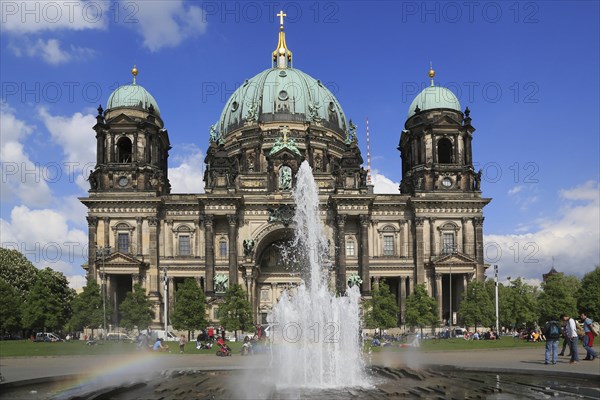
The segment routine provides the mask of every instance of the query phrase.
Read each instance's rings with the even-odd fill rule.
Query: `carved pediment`
[[[434,126],[453,126],[462,127],[462,124],[447,114],[442,114],[441,116],[432,121],[431,121],[430,125]]]
[[[135,266],[140,266],[145,263],[141,260],[137,259],[137,258],[129,254],[118,252],[114,252],[103,261],[108,265]]]
[[[477,260],[465,254],[461,253],[450,253],[452,254],[447,254],[437,257],[436,259],[432,260],[432,264],[438,267],[443,266],[457,265],[472,264],[476,264]]]

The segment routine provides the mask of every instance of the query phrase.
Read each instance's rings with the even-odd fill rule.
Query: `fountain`
[[[292,193],[296,204],[295,223],[295,235],[292,245],[295,254],[301,254],[304,282],[292,292],[285,290],[269,318],[275,325],[277,334],[276,345],[273,356],[274,381],[283,386],[294,386],[314,388],[362,387],[369,386],[365,374],[360,339],[360,293],[358,287],[349,288],[346,296],[338,296],[329,288],[328,269],[324,264],[328,251],[328,245],[319,214],[318,189],[308,162],[304,160],[298,172],[296,185]]]

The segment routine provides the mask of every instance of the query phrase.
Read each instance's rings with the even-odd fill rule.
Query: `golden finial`
[[[138,70],[136,66],[135,64],[131,71],[131,73],[133,76],[133,83],[135,86],[136,82],[136,78],[138,74]]]
[[[281,11],[276,15],[280,20],[280,24],[279,39],[277,47],[272,54],[274,64],[279,68],[284,68],[291,67],[292,53],[287,47],[285,38],[284,25],[284,17],[288,15]]]
[[[430,77],[431,81],[431,86],[434,86],[434,82],[433,79],[435,76],[435,70],[433,70],[431,61],[430,64],[430,68],[428,72],[428,76]]]

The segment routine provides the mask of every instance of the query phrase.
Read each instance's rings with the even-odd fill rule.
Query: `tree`
[[[21,329],[21,310],[22,302],[16,289],[7,283],[4,279],[0,278],[0,328],[2,333],[9,332],[9,333],[17,331]]]
[[[558,317],[563,314],[567,314],[571,316],[577,315],[577,301],[575,295],[580,285],[579,280],[573,276],[565,276],[562,274],[554,274],[547,277],[546,281],[541,284],[542,290],[538,298],[539,321],[544,322],[549,320],[552,315]]]
[[[43,280],[50,290],[53,295],[59,299],[62,305],[62,309],[59,316],[61,323],[61,327],[70,320],[72,313],[72,302],[76,294],[75,290],[69,287],[69,282],[63,273],[50,268],[46,268],[38,271],[38,277]]]
[[[522,281],[521,277],[511,281],[511,286],[505,288],[506,290],[499,291],[499,307],[501,311],[501,315],[505,320],[501,323],[505,326],[516,327],[523,327],[530,323],[536,322],[538,317],[537,304],[537,297],[538,295],[537,288]],[[491,294],[494,289],[493,280],[486,286]]]
[[[28,294],[26,298],[22,313],[22,319],[24,327],[37,331],[55,330],[61,328],[66,321],[63,317],[64,306],[62,300],[51,291],[50,287],[44,279],[40,275]]]
[[[476,331],[478,326],[490,326],[493,324],[495,312],[493,303],[489,293],[482,282],[472,281],[468,283],[467,289],[463,294],[463,299],[460,305],[459,315],[465,326],[474,326]]]
[[[372,299],[365,303],[367,307],[365,315],[365,323],[368,328],[376,328],[378,327],[383,329],[397,326],[398,316],[399,310],[394,296],[390,291],[389,286],[382,280],[372,293]]]
[[[227,289],[225,296],[225,302],[221,305],[219,310],[220,322],[224,328],[230,331],[234,331],[235,336],[237,337],[237,330],[248,331],[253,330],[252,310],[251,305],[247,298],[247,294],[240,284],[236,284]]]
[[[128,330],[133,330],[136,326],[139,334],[140,328],[149,326],[152,321],[154,315],[152,303],[148,298],[143,288],[139,284],[135,284],[132,291],[127,293],[125,298],[119,307],[121,314],[121,325]]]
[[[86,286],[84,286],[83,291],[76,296],[72,303],[72,308],[73,314],[70,321],[73,329],[80,330],[87,327],[92,329],[92,338],[94,335],[93,330],[103,325],[104,312],[102,299],[100,291],[100,287],[94,279],[88,279]]]
[[[600,319],[600,293],[600,266],[596,266],[594,270],[584,275],[579,289],[576,294],[578,309],[592,316],[597,320]]]
[[[19,251],[2,248],[0,248],[0,277],[6,281],[6,283],[15,289],[23,301],[24,299],[35,283],[37,278],[38,269],[22,254]]]
[[[175,296],[175,303],[172,318],[173,327],[178,330],[188,330],[188,340],[190,340],[190,331],[206,325],[205,315],[206,311],[204,294],[195,279],[185,279],[183,283],[178,289]]]
[[[419,326],[421,333],[421,338],[423,335],[423,327],[428,326],[433,326],[438,324],[437,306],[437,302],[435,299],[428,295],[424,284],[416,285],[414,293],[408,296],[406,304],[406,324],[413,326]]]

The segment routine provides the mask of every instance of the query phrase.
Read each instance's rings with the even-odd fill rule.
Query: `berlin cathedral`
[[[474,170],[472,151],[473,128],[468,107],[463,111],[456,96],[449,89],[434,84],[434,70],[429,71],[431,85],[418,94],[409,107],[404,129],[398,135],[402,177],[399,194],[374,194],[369,169],[365,169],[356,134],[356,126],[346,118],[340,103],[320,81],[292,66],[292,52],[288,50],[281,11],[277,46],[272,55],[272,67],[245,81],[229,98],[218,120],[209,130],[203,194],[172,194],[168,176],[169,136],[156,99],[135,80],[138,72],[134,66],[132,83],[118,88],[111,94],[104,109],[100,105],[96,119],[97,162],[89,178],[89,196],[80,199],[88,209],[89,261],[85,267],[89,277],[105,284],[114,311],[136,283],[142,286],[155,306],[154,326],[165,325],[164,308],[173,306],[176,289],[187,278],[194,278],[203,289],[208,301],[208,320],[217,322],[224,292],[230,285],[239,284],[247,291],[256,323],[263,323],[282,292],[301,283],[301,277],[282,260],[282,246],[293,237],[294,202],[291,193],[300,164],[307,159],[319,189],[322,222],[329,241],[331,286],[343,293],[348,284],[357,284],[367,299],[383,278],[396,298],[400,311],[398,323],[404,323],[407,296],[421,283],[437,299],[439,320],[443,323],[455,316],[468,281],[484,281],[485,269],[483,250],[483,208],[492,199],[482,198],[480,187],[481,175]],[[117,310],[110,321],[118,325]]]

